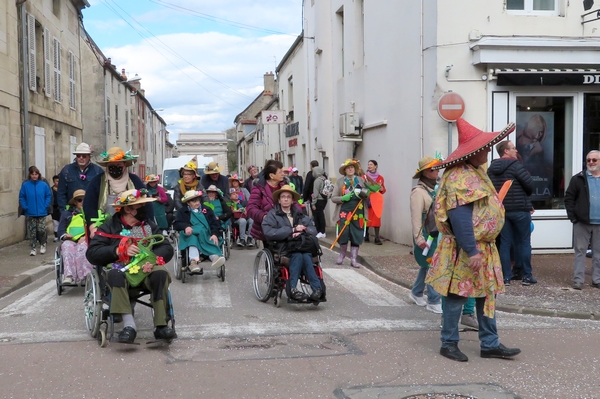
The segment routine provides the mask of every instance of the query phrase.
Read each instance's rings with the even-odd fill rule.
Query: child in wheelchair
[[[151,305],[153,309],[154,335],[156,339],[170,340],[176,337],[175,330],[168,326],[168,304],[170,276],[164,265],[173,258],[173,247],[164,239],[158,226],[146,216],[145,203],[157,200],[148,197],[145,189],[122,192],[113,204],[117,212],[100,226],[91,240],[86,255],[89,262],[96,265],[112,265],[105,278],[111,294],[110,305],[110,314],[121,316],[124,327],[117,337],[120,343],[133,343],[137,335],[128,288],[138,286],[151,292]],[[141,239],[159,234],[161,240],[151,248],[151,253],[142,252],[137,243]],[[128,270],[122,270],[128,265]]]
[[[69,201],[65,211],[62,212],[57,232],[61,242],[61,255],[63,267],[63,279],[62,284],[67,285],[77,283],[84,280],[94,267],[85,257],[88,246],[85,233],[85,219],[82,212],[83,199],[85,195],[85,191],[80,189],[74,192],[72,197]]]
[[[201,191],[188,191],[181,200],[184,206],[177,211],[174,223],[174,230],[180,231],[179,238],[179,246],[178,250],[183,250],[188,249],[189,259],[189,268],[192,273],[201,273],[200,261],[200,254],[204,255],[210,259],[212,269],[218,269],[225,263],[225,259],[219,246],[219,239],[222,235],[221,223],[215,216],[215,214],[209,206],[201,203],[201,198],[203,194]]]
[[[230,200],[227,204],[233,212],[233,224],[238,226],[239,235],[235,244],[242,247],[246,246],[253,247],[254,245],[254,240],[249,234],[253,223],[253,219],[249,218],[245,212],[246,202],[239,199],[240,192],[237,190],[232,188],[230,192]]]
[[[291,299],[298,301],[317,301],[321,299],[323,293],[320,281],[314,269],[312,256],[318,251],[318,242],[316,238],[317,231],[309,217],[292,205],[301,197],[290,185],[285,185],[273,193],[273,199],[276,204],[275,208],[269,211],[262,223],[263,232],[267,240],[276,242],[274,250],[280,251],[290,258],[289,267],[289,279],[288,283],[291,289]],[[301,273],[305,275],[313,291],[310,296],[297,289],[298,281]]]

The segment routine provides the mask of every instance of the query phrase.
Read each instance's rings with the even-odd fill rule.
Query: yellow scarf
[[[199,182],[196,178],[192,184],[185,184],[182,178],[179,181],[181,192],[182,196],[183,195],[188,191],[196,191]]]

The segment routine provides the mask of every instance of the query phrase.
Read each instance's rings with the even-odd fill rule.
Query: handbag
[[[313,256],[318,256],[322,254],[321,248],[317,238],[309,234],[303,232],[295,237],[290,238],[286,243],[285,248],[285,253],[293,253],[297,252],[304,253],[309,253]]]

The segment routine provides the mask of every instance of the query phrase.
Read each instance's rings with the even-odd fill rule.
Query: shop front
[[[492,128],[497,131],[509,121],[514,121],[518,127],[509,137],[516,145],[523,163],[535,181],[535,189],[531,199],[535,209],[533,216],[534,228],[532,235],[532,247],[536,253],[572,252],[572,224],[567,218],[564,202],[565,191],[573,175],[585,168],[585,155],[591,150],[600,149],[600,71],[589,69],[516,69],[504,68],[493,70],[488,92],[490,97]]]

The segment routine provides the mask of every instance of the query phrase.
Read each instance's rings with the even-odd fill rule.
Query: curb
[[[15,277],[9,286],[4,287],[0,288],[0,299],[36,281],[45,276],[54,270],[54,266],[52,262],[51,264],[42,265],[35,268],[22,273]]]
[[[528,307],[506,304],[508,305],[497,305],[495,310],[497,310],[509,313],[534,315],[538,316],[555,317],[575,319],[586,320],[600,320],[600,315],[592,312],[573,312],[557,310],[552,310]],[[366,258],[363,257],[359,254],[356,259],[364,266],[379,276],[393,283],[408,289],[412,289],[412,282],[410,282],[390,276],[378,270],[372,266]],[[327,239],[319,239],[327,244],[327,250],[333,242]],[[330,250],[339,253],[339,244]]]

